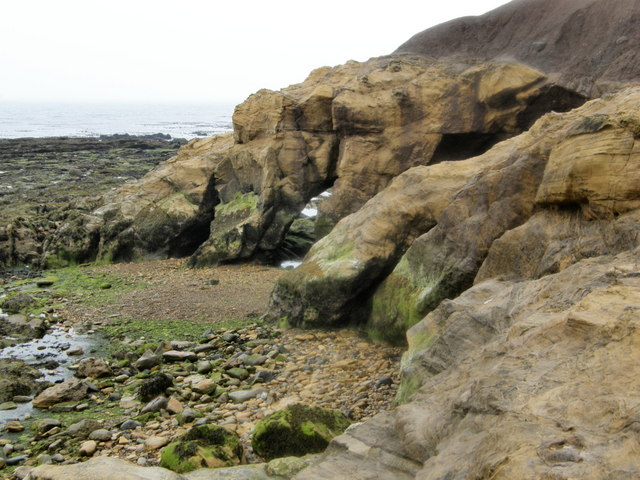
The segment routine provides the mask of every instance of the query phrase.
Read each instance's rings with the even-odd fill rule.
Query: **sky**
[[[360,61],[390,53],[413,35],[429,27],[462,16],[482,14],[503,4],[508,0],[384,0],[325,0],[318,2],[283,0],[207,0],[5,0],[0,5],[0,101],[115,102],[186,102],[237,103],[261,88],[279,89],[304,80],[310,71],[321,66],[342,64],[351,59]]]

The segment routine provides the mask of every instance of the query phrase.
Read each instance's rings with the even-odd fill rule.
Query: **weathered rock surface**
[[[160,465],[179,473],[189,472],[202,467],[214,468],[237,465],[241,463],[243,450],[239,438],[236,434],[218,426],[201,425],[193,428],[163,449]]]
[[[268,460],[280,457],[293,456],[300,456],[311,453],[318,453],[324,450],[332,438],[342,433],[350,424],[349,420],[340,412],[302,404],[293,404],[268,416],[256,425],[252,439],[253,448],[258,454]]]
[[[637,19],[640,14],[640,5],[634,0],[610,0],[606,2],[595,0],[575,0],[567,1],[545,0],[529,0],[525,1],[513,1],[481,16],[459,18],[416,34],[393,53],[423,54],[431,58],[472,58],[484,61],[500,58],[510,58],[548,73],[561,84],[590,96],[596,96],[624,83],[637,82],[640,78],[640,59],[636,46],[640,37],[640,28]]]
[[[38,386],[36,381],[43,376],[37,369],[20,360],[8,359],[0,359],[0,402],[12,401],[14,397],[24,395],[30,395],[35,392]]]
[[[98,378],[108,376],[112,374],[112,370],[107,361],[101,358],[88,357],[80,361],[75,375],[82,378],[90,377],[91,378]]]
[[[562,252],[549,252],[548,258],[530,257],[523,243],[542,253],[546,247],[564,248],[564,262],[575,261],[570,255],[578,249],[585,256],[618,251],[634,244],[636,226],[630,216],[634,216],[637,160],[635,137],[639,120],[635,112],[640,104],[640,90],[629,89],[612,98],[595,101],[564,115],[548,114],[523,135],[499,144],[481,156],[460,162],[411,169],[402,175],[358,212],[342,220],[333,231],[314,246],[298,269],[282,274],[272,297],[270,317],[287,318],[290,323],[308,325],[336,324],[350,320],[367,320],[374,336],[396,339],[444,299],[454,297],[471,286],[494,242],[511,245],[496,249],[491,261],[483,269],[492,272],[499,257],[505,265],[520,258],[521,268],[531,268],[540,260],[550,262]],[[572,227],[582,223],[595,239],[589,240],[576,234]],[[529,228],[518,230],[532,215],[540,220]],[[605,226],[616,228],[608,238],[598,239]],[[574,235],[574,246],[561,246],[556,243]],[[506,241],[517,234],[520,243]],[[441,183],[447,172],[449,185]]]
[[[636,309],[640,308],[638,176],[637,142],[640,105],[640,89],[635,87],[590,103],[570,113],[546,115],[529,132],[499,145],[482,156],[454,165],[459,168],[482,159],[483,169],[453,193],[431,229],[415,239],[394,270],[375,292],[372,301],[379,329],[415,324],[407,333],[408,349],[403,358],[399,408],[351,430],[334,440],[323,461],[297,475],[298,479],[344,478],[363,479],[370,465],[380,478],[440,479],[445,478],[583,478],[587,479],[634,478],[640,474],[632,433],[637,395]],[[357,245],[344,249],[338,235],[360,220],[357,213],[343,220],[319,245],[346,253],[346,265]],[[380,221],[367,207],[374,204],[386,191],[365,205],[370,225]],[[320,267],[304,270],[314,280],[328,274]],[[376,236],[363,226],[357,239],[365,243]],[[359,429],[381,427],[376,434],[358,434]],[[373,292],[371,288],[360,293],[359,301]],[[298,276],[299,290],[304,292],[305,282]],[[306,262],[319,257],[313,249]],[[354,255],[352,264],[363,261]]]
[[[28,478],[32,480],[67,480],[72,478],[78,480],[183,480],[182,476],[163,468],[153,467],[139,467],[118,458],[100,456],[86,462],[72,465],[41,465],[30,472]]]
[[[370,198],[388,186],[394,177],[413,166],[467,158],[483,152],[495,143],[527,129],[536,118],[550,109],[565,110],[581,104],[585,98],[549,83],[542,72],[514,63],[443,63],[419,57],[378,57],[363,63],[352,62],[333,68],[319,68],[304,82],[279,91],[260,90],[236,108],[233,119],[234,134],[193,141],[181,149],[178,155],[137,181],[120,188],[105,204],[85,218],[87,230],[94,232],[97,218],[99,225],[99,256],[113,260],[187,255],[194,252],[192,263],[198,265],[256,257],[273,258],[287,231],[309,200],[331,186],[333,195],[321,203],[317,228],[326,233],[339,219],[359,209]]]
[[[74,401],[83,399],[87,395],[88,387],[85,382],[75,378],[74,378],[48,388],[35,397],[32,403],[34,407],[41,408],[47,408],[59,403],[67,401]]]

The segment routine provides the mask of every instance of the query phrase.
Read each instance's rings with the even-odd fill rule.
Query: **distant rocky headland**
[[[47,265],[42,256],[43,249],[67,218],[75,212],[94,209],[100,203],[99,196],[125,183],[141,177],[154,167],[171,157],[186,141],[167,138],[163,134],[142,136],[116,135],[93,138],[77,138],[67,137],[0,139],[0,267],[52,267],[56,265]]]
[[[302,211],[311,199],[329,190],[310,228],[317,239],[297,268],[279,274],[263,319],[274,326],[335,329],[357,324],[372,340],[405,346],[395,407],[351,427],[332,440],[325,452],[296,469],[274,473],[267,464],[256,468],[258,478],[407,480],[626,479],[639,478],[638,443],[640,266],[640,61],[636,47],[640,34],[640,3],[632,0],[516,0],[483,16],[454,20],[416,35],[391,55],[314,70],[304,82],[278,91],[260,90],[235,108],[233,133],[190,141],[172,157],[141,177],[101,196],[95,203],[71,210],[39,243],[37,258],[21,259],[44,265],[63,265],[95,260],[107,262],[186,257],[191,267],[274,262],[295,238]],[[175,472],[148,470],[98,458],[72,467],[40,466],[30,473],[32,480],[97,474],[116,467],[142,478],[247,478],[246,470],[205,470],[188,475],[174,464],[164,464]]]

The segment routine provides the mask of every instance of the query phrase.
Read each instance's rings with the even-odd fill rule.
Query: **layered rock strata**
[[[178,155],[141,179],[118,190],[104,206],[79,219],[73,231],[86,230],[99,238],[99,256],[111,260],[188,255],[193,253],[192,264],[199,265],[258,257],[273,258],[291,224],[310,199],[332,186],[333,195],[322,203],[316,227],[322,234],[328,232],[338,220],[362,207],[369,199],[388,186],[394,177],[413,166],[465,159],[483,152],[499,141],[526,130],[537,117],[552,109],[564,111],[584,102],[584,97],[549,83],[542,72],[513,63],[438,62],[419,57],[379,57],[364,63],[352,62],[333,68],[322,68],[313,72],[305,82],[277,91],[261,90],[236,108],[233,119],[234,134],[190,142]],[[80,250],[97,242],[70,241],[64,229],[50,249]]]

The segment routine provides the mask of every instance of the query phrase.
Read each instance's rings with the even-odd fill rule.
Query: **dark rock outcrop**
[[[559,84],[593,97],[627,83],[640,81],[640,53],[637,48],[640,37],[640,4],[635,0],[516,0],[481,16],[459,18],[418,33],[398,48],[393,54],[420,54],[432,58],[450,58],[475,59],[483,61],[508,59],[526,64],[545,72]]]

